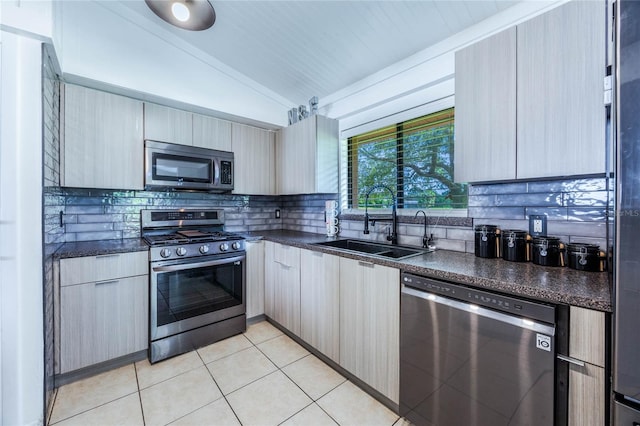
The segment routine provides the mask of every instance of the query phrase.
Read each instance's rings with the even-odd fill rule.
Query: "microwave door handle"
[[[152,267],[153,271],[168,272],[179,271],[181,270],[192,269],[195,267],[202,267],[217,266],[221,265],[245,260],[245,255],[217,260],[214,260],[206,262],[193,262],[185,264],[180,264],[164,266],[160,266]]]

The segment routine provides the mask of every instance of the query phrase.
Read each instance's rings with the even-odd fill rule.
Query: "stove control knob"
[[[201,254],[205,254],[209,252],[209,246],[207,245],[204,245],[200,246],[199,250]]]
[[[171,256],[171,250],[167,248],[163,248],[160,252],[160,256],[163,258],[167,258],[167,257]]]
[[[176,254],[179,256],[185,256],[187,252],[186,248],[182,247],[178,247],[176,250]]]
[[[224,252],[224,251],[228,251],[229,247],[230,246],[226,243],[222,243],[220,246],[220,250]]]
[[[237,250],[239,250],[241,248],[241,244],[239,242],[236,242],[232,243],[232,249]]]

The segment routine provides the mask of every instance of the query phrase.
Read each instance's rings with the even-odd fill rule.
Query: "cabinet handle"
[[[96,286],[100,285],[113,284],[119,283],[119,280],[107,280],[109,281],[105,281],[97,282],[95,284]]]
[[[280,265],[286,269],[290,269],[291,267],[292,266],[288,265],[276,260],[274,260],[274,262]]]
[[[248,244],[254,244],[262,242],[262,240],[245,240],[245,243]]]
[[[120,257],[120,254],[106,254],[102,255],[98,255],[94,257],[97,259],[102,259],[109,258]]]
[[[375,265],[374,263],[363,261],[358,261],[358,264],[362,266],[373,268]]]
[[[559,354],[558,353],[557,358],[558,359],[564,361],[577,366],[584,367],[585,365],[586,364],[582,361],[575,358]]]
[[[317,251],[312,251],[312,254],[315,256],[319,257],[323,257],[324,253]]]

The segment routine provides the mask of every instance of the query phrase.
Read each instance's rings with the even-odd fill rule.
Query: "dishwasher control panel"
[[[474,304],[546,322],[551,323],[555,323],[555,306],[529,301],[510,296],[486,291],[438,280],[403,272],[401,276],[402,284],[420,291],[457,299],[465,302]]]

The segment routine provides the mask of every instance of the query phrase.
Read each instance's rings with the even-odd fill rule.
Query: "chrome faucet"
[[[397,200],[393,191],[391,188],[385,185],[380,184],[372,186],[366,194],[365,199],[365,204],[364,227],[363,234],[369,234],[369,221],[371,221],[374,227],[376,221],[383,222],[392,222],[392,228],[389,235],[385,238],[393,244],[397,244]],[[386,189],[392,196],[392,213],[391,218],[379,218],[369,219],[368,210],[368,201],[370,194],[376,189]]]
[[[427,235],[427,216],[424,210],[418,210],[413,218],[417,218],[421,212],[424,216],[424,231],[422,241],[422,247],[424,248],[428,248],[433,239],[433,235],[432,234],[429,238]]]

